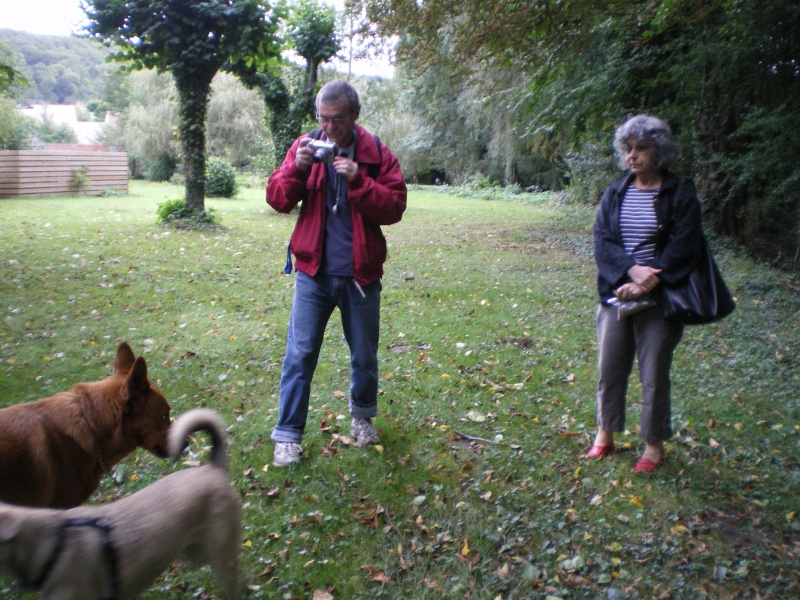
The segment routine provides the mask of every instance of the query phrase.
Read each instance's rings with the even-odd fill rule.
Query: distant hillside
[[[103,97],[105,75],[115,70],[117,65],[105,61],[109,50],[95,41],[74,37],[37,35],[9,29],[0,29],[0,41],[15,58],[14,65],[27,78],[29,85],[17,94],[18,100],[32,104],[68,104],[99,99]]]

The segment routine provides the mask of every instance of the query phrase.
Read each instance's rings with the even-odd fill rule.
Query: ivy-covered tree
[[[335,28],[336,14],[333,6],[320,4],[317,0],[301,0],[290,7],[286,23],[286,36],[292,50],[305,61],[302,80],[296,83],[291,82],[292,64],[288,63],[281,69],[253,64],[237,71],[245,85],[259,89],[271,116],[269,124],[273,139],[277,161],[281,160],[296,137],[302,133],[303,124],[314,117],[314,104],[320,65],[332,59],[340,49],[340,43]]]
[[[179,130],[184,163],[186,204],[191,211],[200,212],[205,211],[205,124],[212,79],[220,69],[234,71],[267,62],[280,54],[281,47],[277,32],[280,15],[278,9],[261,0],[205,0],[198,2],[171,0],[87,0],[82,4],[90,23],[86,26],[89,36],[119,48],[112,57],[116,60],[129,63],[131,69],[154,69],[160,73],[170,72],[175,80],[179,102]]]

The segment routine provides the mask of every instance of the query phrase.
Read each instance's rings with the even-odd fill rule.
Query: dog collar
[[[96,453],[99,466],[104,473],[117,486],[122,484],[116,479],[113,473],[104,460],[98,439],[85,414],[82,412],[81,414],[94,443]]]

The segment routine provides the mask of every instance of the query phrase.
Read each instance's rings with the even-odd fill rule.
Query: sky
[[[0,29],[9,29],[18,30],[40,35],[52,35],[67,36],[74,32],[79,32],[82,24],[85,24],[85,15],[78,0],[0,0]],[[386,62],[369,64],[361,63],[353,65],[353,71],[358,74],[365,75],[391,75],[392,67]],[[344,0],[324,0],[341,10]]]
[[[67,36],[79,28],[85,17],[78,0],[0,0],[0,28],[19,30],[41,35],[56,35]]]

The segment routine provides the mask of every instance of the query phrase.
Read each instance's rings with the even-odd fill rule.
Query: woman
[[[599,299],[597,329],[599,345],[597,403],[598,432],[587,456],[600,459],[614,451],[614,433],[624,431],[626,395],[633,362],[637,358],[642,392],[641,437],[645,443],[645,449],[633,471],[652,473],[664,458],[664,441],[671,437],[670,370],[674,351],[682,336],[684,326],[665,321],[657,305],[660,283],[676,283],[688,274],[702,245],[701,210],[694,185],[673,175],[668,169],[677,157],[677,147],[668,125],[660,119],[646,115],[637,115],[624,122],[615,132],[614,143],[620,167],[631,172],[612,183],[602,196],[593,231]],[[624,304],[631,312],[618,310]]]

